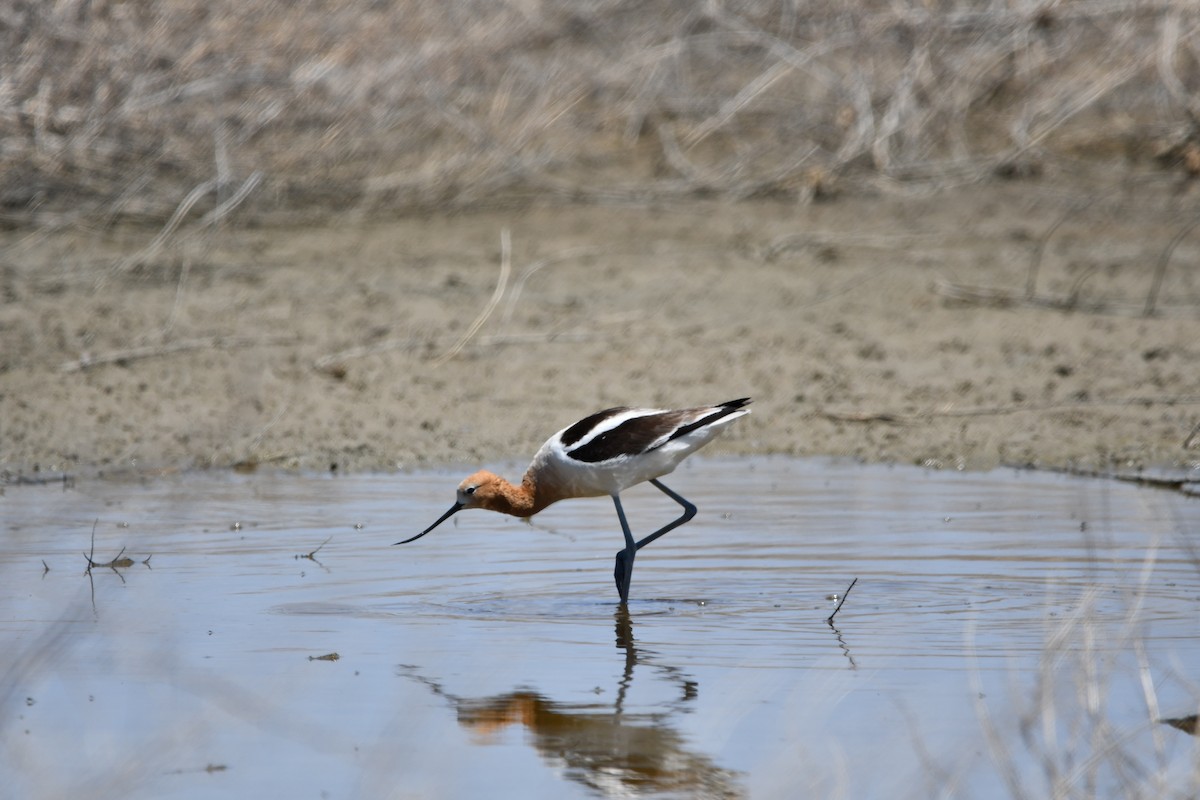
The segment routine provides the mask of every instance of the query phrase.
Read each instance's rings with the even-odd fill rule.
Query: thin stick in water
[[[856,576],[850,584],[839,600],[834,610],[826,620],[827,624],[832,626],[834,618],[844,603],[850,592],[856,584],[858,579]]]

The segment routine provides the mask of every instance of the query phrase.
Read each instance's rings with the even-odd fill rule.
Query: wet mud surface
[[[235,466],[354,472],[528,457],[548,435],[592,411],[614,405],[683,406],[753,395],[755,412],[709,449],[711,454],[788,454],[968,468],[1013,464],[1105,471],[1191,467],[1200,455],[1200,271],[1200,236],[1185,236],[1166,252],[1184,222],[1170,188],[1152,183],[1093,188],[1030,181],[964,188],[928,197],[901,195],[851,198],[806,205],[761,202],[539,209],[381,222],[332,217],[326,225],[301,229],[230,229],[151,248],[154,230],[7,232],[0,243],[0,469],[9,476],[115,473]],[[502,271],[501,239],[511,233],[509,268]]]

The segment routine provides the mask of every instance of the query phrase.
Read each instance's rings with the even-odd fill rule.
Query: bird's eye
[[[469,486],[464,490],[466,495],[472,495],[475,493],[477,486]]]

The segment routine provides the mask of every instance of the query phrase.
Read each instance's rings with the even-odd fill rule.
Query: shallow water
[[[1200,698],[1200,499],[1116,482],[1012,471],[969,474],[786,459],[695,460],[682,466],[666,483],[701,507],[695,520],[641,551],[627,615],[617,608],[611,565],[622,540],[609,499],[562,502],[527,523],[482,512],[463,512],[417,543],[389,546],[429,525],[452,501],[457,471],[347,477],[191,474],[145,482],[9,487],[0,499],[4,535],[0,543],[0,643],[8,657],[0,685],[3,788],[10,796],[249,797],[1009,797],[1022,795],[1187,796],[1199,788],[1197,740],[1153,720],[1196,713]],[[634,531],[648,531],[672,518],[678,507],[644,485],[624,496]],[[96,562],[130,556],[132,565],[83,573],[94,519]],[[857,583],[831,626],[824,621],[853,577]]]

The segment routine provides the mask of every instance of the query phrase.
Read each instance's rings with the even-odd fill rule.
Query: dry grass
[[[865,183],[949,183],[1034,173],[1080,159],[1109,168],[1157,158],[1182,171],[1200,172],[1200,7],[1186,0],[1022,3],[861,1],[849,7],[835,2],[586,3],[390,2],[363,4],[167,0],[159,3],[10,0],[0,8],[0,221],[12,225],[217,217],[229,212],[296,220],[316,210],[354,208],[370,213],[410,213],[543,198],[633,201],[689,195],[810,197]]]
[[[976,710],[979,715],[993,777],[1006,787],[1003,797],[1067,800],[1090,798],[1192,798],[1200,785],[1200,764],[1190,743],[1178,744],[1176,738],[1184,735],[1165,726],[1164,710],[1159,708],[1156,686],[1188,687],[1195,696],[1194,681],[1161,658],[1153,659],[1148,655],[1139,608],[1130,608],[1123,625],[1114,633],[1112,624],[1098,622],[1097,600],[1105,590],[1091,587],[1071,614],[1049,629],[1032,686],[1020,688],[1014,684],[1007,698],[988,702],[977,672],[972,676],[977,697]],[[1141,686],[1145,714],[1140,723],[1128,707],[1131,686]],[[1195,703],[1182,707],[1186,713],[1195,713]],[[1179,750],[1191,750],[1194,755],[1179,757]]]

